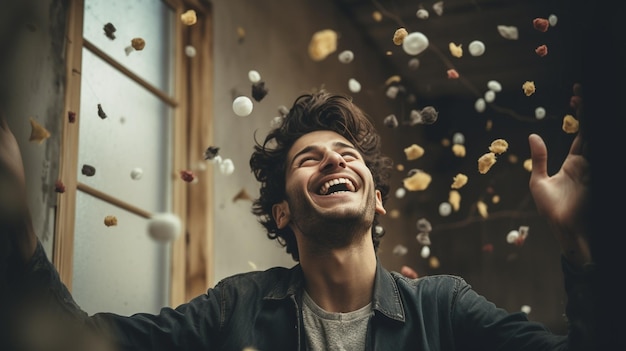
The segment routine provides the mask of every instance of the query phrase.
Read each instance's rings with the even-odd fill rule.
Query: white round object
[[[261,76],[259,72],[255,70],[250,70],[248,73],[248,77],[250,81],[250,82],[255,83],[259,82],[261,80]]]
[[[512,230],[507,234],[506,239],[507,243],[512,244],[516,242],[516,241],[519,237],[519,232],[516,230]]]
[[[429,13],[425,8],[424,10],[423,8],[416,11],[416,16],[419,20],[420,19],[424,20],[429,18]]]
[[[423,246],[421,250],[420,254],[422,258],[428,258],[430,255],[430,250],[429,246]]]
[[[220,164],[219,166],[220,170],[221,173],[225,175],[229,175],[233,173],[235,168],[234,169],[234,164],[231,159],[224,159]]]
[[[352,51],[348,50],[343,50],[338,56],[339,61],[342,63],[347,64],[352,62],[354,58],[354,54]]]
[[[168,242],[176,239],[180,234],[182,230],[182,225],[179,217],[172,213],[156,213],[148,220],[148,234],[155,240],[162,242]]]
[[[528,315],[531,311],[531,307],[528,305],[522,305],[520,311]]]
[[[450,203],[446,202],[442,202],[439,206],[439,214],[444,217],[449,216],[452,211],[452,207]]]
[[[453,134],[452,139],[453,144],[464,144],[465,140],[465,138],[463,134],[459,132],[457,132]]]
[[[540,120],[544,118],[545,118],[546,114],[546,110],[542,107],[537,107],[535,110],[535,115],[536,119]]]
[[[477,99],[474,106],[476,111],[480,113],[484,112],[486,108],[486,103],[485,99],[481,98]]]
[[[549,25],[553,27],[556,26],[556,25],[558,21],[558,17],[556,15],[552,14],[550,15],[549,15],[548,19]]]
[[[398,93],[399,93],[399,89],[397,85],[396,87],[395,85],[393,86],[389,86],[386,91],[386,96],[391,99],[395,99],[396,98]]]
[[[353,93],[357,93],[361,91],[361,84],[356,79],[352,78],[351,78],[348,83],[349,90]]]
[[[483,55],[485,51],[485,47],[484,43],[478,40],[475,40],[469,43],[468,49],[471,55],[474,56],[479,56]]]
[[[487,90],[484,95],[484,97],[485,101],[490,103],[494,101],[495,99],[496,94],[495,93],[493,90]]]
[[[500,83],[498,81],[494,80],[490,80],[487,84],[488,89],[493,91],[497,93],[502,91],[502,87]]]
[[[415,56],[419,54],[425,50],[429,45],[429,41],[427,37],[423,33],[419,32],[412,32],[406,36],[403,42],[403,49],[407,54]]]
[[[395,193],[395,197],[401,199],[399,198],[403,198],[406,194],[406,189],[401,187],[402,188],[398,188]]]
[[[233,102],[232,107],[235,114],[241,117],[242,117],[250,115],[253,109],[253,104],[250,98],[249,98],[245,96],[238,96]]]
[[[377,234],[382,234],[384,232],[384,228],[380,225],[376,225],[374,229]]]
[[[270,126],[273,128],[277,128],[281,126],[283,122],[284,118],[285,117],[279,116],[275,116],[270,122]]]
[[[143,174],[143,170],[140,168],[135,168],[130,172],[131,179],[136,180],[138,180],[142,178]]]
[[[191,46],[192,45],[187,45],[184,50],[186,55],[186,56],[191,57],[195,57],[196,55],[196,51],[195,47]]]

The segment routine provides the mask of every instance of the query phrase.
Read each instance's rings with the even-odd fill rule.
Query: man
[[[533,166],[530,185],[538,210],[549,220],[562,247],[562,261],[568,300],[569,336],[554,335],[538,323],[529,321],[524,313],[507,313],[478,294],[460,277],[434,275],[412,280],[382,267],[375,254],[382,234],[375,230],[378,216],[385,214],[384,204],[389,188],[387,182],[391,161],[380,153],[380,139],[369,119],[349,98],[321,91],[299,97],[282,123],[256,146],[249,163],[261,185],[259,198],[255,200],[253,209],[269,238],[278,240],[298,263],[292,269],[277,267],[261,272],[244,273],[224,279],[206,293],[174,309],[164,307],[158,315],[140,314],[129,316],[100,313],[90,317],[80,310],[58,278],[33,231],[24,201],[11,217],[3,216],[12,248],[18,252],[21,263],[9,265],[9,286],[16,292],[11,298],[29,301],[15,309],[18,323],[31,310],[68,322],[55,324],[60,335],[69,335],[70,339],[57,338],[73,346],[122,350],[336,350],[587,350],[593,339],[593,322],[589,314],[587,290],[594,268],[584,231],[586,216],[588,165],[581,153],[581,137],[577,136],[559,172],[551,177],[547,175],[547,149],[539,135],[529,135]],[[17,190],[12,201],[24,195],[24,177],[19,151],[5,122],[0,127],[0,176],[10,180]]]

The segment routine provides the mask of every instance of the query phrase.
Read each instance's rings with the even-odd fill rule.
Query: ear
[[[376,195],[376,209],[375,207],[376,213],[383,215],[386,214],[386,211],[384,207],[383,206],[382,199],[382,195],[380,191],[378,190],[375,191]]]
[[[285,228],[290,221],[290,211],[287,203],[284,199],[282,202],[275,204],[272,208],[272,214],[278,228],[281,229]]]

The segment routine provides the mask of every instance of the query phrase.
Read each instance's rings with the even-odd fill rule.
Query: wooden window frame
[[[83,38],[84,0],[71,0],[67,15],[66,54],[65,111],[59,159],[59,177],[67,187],[64,195],[58,197],[52,260],[58,271],[62,280],[71,292],[72,283],[76,205],[77,191],[85,192],[111,204],[146,218],[150,218],[151,214],[81,183],[77,179],[80,116],[76,112],[80,110],[82,50],[85,47],[174,108],[172,168],[176,170],[190,169],[192,165],[203,159],[203,151],[212,144],[213,94],[212,9],[207,0],[164,0],[176,13],[177,18],[188,9],[195,9],[199,21],[191,26],[185,26],[180,23],[175,26],[175,83],[174,96],[170,97],[124,68]],[[176,306],[207,290],[213,283],[212,267],[213,233],[212,191],[213,183],[213,168],[210,163],[207,169],[193,186],[181,181],[175,181],[172,185],[172,211],[183,220],[183,234],[172,243],[170,291],[170,306]],[[196,48],[196,56],[192,58],[185,56],[184,51],[186,44]],[[75,123],[70,123],[67,117],[70,113],[76,113]]]

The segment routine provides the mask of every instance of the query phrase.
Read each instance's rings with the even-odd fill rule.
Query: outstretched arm
[[[546,146],[542,138],[536,134],[530,134],[529,140],[532,162],[532,171],[529,184],[530,189],[539,213],[547,219],[554,230],[565,257],[572,266],[580,267],[592,261],[585,230],[589,214],[589,165],[582,153],[583,140],[580,134],[575,137],[568,154],[557,173],[551,176],[547,175],[547,164],[548,154]]]
[[[25,174],[21,155],[18,144],[5,119],[0,114],[0,233],[2,245],[10,245],[10,248],[5,247],[2,251],[4,253],[11,249],[16,249],[23,262],[27,262],[32,256],[37,245],[37,239],[33,227],[29,209],[27,204]]]

